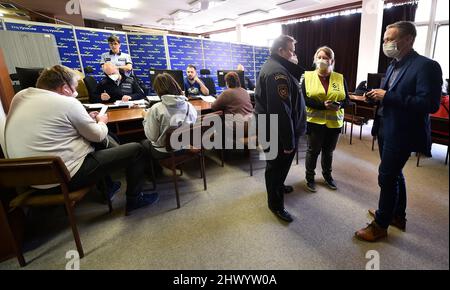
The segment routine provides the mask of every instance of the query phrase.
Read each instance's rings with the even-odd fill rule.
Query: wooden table
[[[356,105],[356,110],[355,115],[358,116],[363,117],[367,120],[374,119],[376,111],[376,105],[367,103],[365,97],[360,95],[354,95],[350,94],[349,96],[351,101],[355,103]]]
[[[109,126],[116,135],[119,136],[141,133],[144,131],[142,123],[143,117],[143,108],[131,108],[127,109],[113,109],[108,111],[109,122]],[[212,104],[201,100],[191,100],[190,103],[199,111],[203,114],[211,112],[212,110],[211,108]]]

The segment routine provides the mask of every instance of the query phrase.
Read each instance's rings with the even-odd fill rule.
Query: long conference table
[[[120,109],[114,109],[108,111],[108,117],[109,119],[108,124],[109,126],[117,136],[120,136],[143,133],[144,129],[142,125],[143,115],[144,108],[124,108]],[[213,104],[200,99],[197,100],[190,100],[189,102],[199,111],[203,114],[208,113],[212,111],[211,106]]]

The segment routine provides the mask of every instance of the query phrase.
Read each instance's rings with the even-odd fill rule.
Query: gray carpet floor
[[[377,151],[372,151],[368,125],[364,127],[363,141],[354,136],[353,145],[349,145],[349,135],[342,135],[335,153],[333,174],[339,188],[336,192],[326,188],[321,177],[319,161],[317,175],[318,193],[309,193],[304,188],[304,152],[300,154],[300,165],[293,164],[287,182],[296,189],[284,199],[286,207],[296,219],[291,225],[281,222],[268,210],[264,181],[264,162],[255,159],[255,175],[250,178],[246,156],[240,152],[230,155],[224,168],[220,167],[216,153],[212,152],[207,161],[208,190],[204,191],[196,163],[188,167],[180,182],[182,208],[177,210],[173,185],[167,175],[159,181],[157,191],[161,194],[158,204],[136,211],[132,216],[124,217],[125,196],[123,188],[114,201],[112,214],[107,214],[107,207],[99,202],[99,195],[94,193],[77,206],[76,213],[81,238],[86,255],[80,262],[81,269],[312,269],[365,269],[367,251],[376,250],[380,254],[380,269],[449,269],[449,167],[444,164],[446,146],[433,145],[433,158],[421,160],[421,167],[416,167],[416,157],[411,157],[405,168],[408,192],[407,229],[405,233],[391,227],[387,239],[377,243],[365,243],[353,238],[354,232],[371,221],[366,209],[377,207],[379,193],[377,174],[379,159]],[[67,251],[76,249],[63,209],[59,207],[29,212],[25,258],[29,263],[25,269],[65,269]],[[19,269],[16,258],[0,263],[0,269]]]

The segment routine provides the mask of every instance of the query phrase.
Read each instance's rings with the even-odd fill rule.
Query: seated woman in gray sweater
[[[168,154],[165,145],[167,130],[171,127],[176,126],[180,126],[184,124],[192,124],[196,122],[197,118],[197,112],[194,106],[187,101],[188,100],[183,94],[182,90],[172,76],[166,73],[158,75],[154,80],[153,87],[155,91],[162,101],[152,106],[149,111],[144,117],[144,126],[145,134],[148,139],[141,144],[148,149],[153,159],[160,159],[168,157]]]

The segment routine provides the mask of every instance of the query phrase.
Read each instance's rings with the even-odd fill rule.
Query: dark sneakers
[[[108,187],[107,196],[111,202],[112,201],[113,201],[115,196],[119,191],[121,187],[121,182],[119,181],[116,181],[115,183],[114,181],[109,189]]]
[[[308,181],[307,179],[306,184],[306,189],[309,191],[315,193],[313,192],[317,192],[315,181]]]
[[[292,217],[287,210],[283,208],[284,209],[278,210],[271,210],[277,217],[284,221],[289,223],[293,221],[293,219]]]
[[[337,190],[337,187],[335,182],[332,177],[328,177],[330,178],[324,178],[325,180],[325,182],[328,187],[333,190]]]
[[[282,189],[284,194],[288,194],[293,192],[294,190],[295,189],[291,186],[283,185],[283,189]]]
[[[127,197],[126,210],[125,214],[126,216],[130,215],[132,211],[155,203],[159,200],[159,196],[158,193],[154,192],[155,193],[142,193],[137,196],[138,197],[132,197],[134,198]]]

